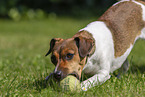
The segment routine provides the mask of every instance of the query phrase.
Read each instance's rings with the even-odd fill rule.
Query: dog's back
[[[139,2],[133,1],[122,1],[118,3],[113,5],[110,9],[103,14],[104,15],[100,17],[99,20],[104,21],[110,30],[111,30],[113,37],[115,49],[115,57],[119,57],[119,56],[123,55],[130,46],[131,45],[133,45],[136,40],[137,35],[138,36],[140,37],[142,33],[141,32],[142,30],[145,26],[145,6]]]
[[[83,82],[82,81],[82,86],[86,88],[91,87],[90,84],[96,85],[93,82],[97,83],[98,81],[101,82],[105,82],[108,78],[109,80],[110,76],[109,73],[114,71],[120,68],[121,66],[127,70],[129,66],[127,59],[127,58],[131,51],[134,45],[135,41],[139,38],[144,38],[145,40],[145,6],[143,1],[127,0],[123,0],[119,2],[118,2],[111,7],[98,19],[99,21],[94,22],[90,23],[87,27],[81,29],[87,31],[92,34],[95,40],[96,49],[95,50],[94,54],[89,58],[87,63],[84,68],[84,73],[94,75],[94,76]]]
[[[99,66],[96,70],[99,68],[105,68],[105,67],[100,67],[102,65],[98,65],[101,64],[103,64],[100,62],[103,62],[107,60],[111,64],[110,71],[111,72],[112,72],[117,69],[120,68],[123,63],[124,62],[131,51],[135,42],[138,38],[144,38],[145,40],[145,7],[142,3],[135,1],[122,1],[115,4],[106,11],[99,19],[99,21],[93,22],[83,29],[81,30],[85,30],[91,33],[96,41],[96,47],[97,45],[96,52],[93,54],[95,55],[94,60],[99,61],[97,60],[101,60],[99,63],[99,64],[95,63],[97,65],[96,67]],[[84,69],[88,72],[89,72],[89,68],[86,70],[87,68]],[[92,60],[93,58],[92,56],[91,58],[87,60]],[[94,62],[92,62],[93,65],[95,68],[94,64]],[[106,67],[106,68],[108,68],[110,67]],[[87,65],[85,66],[86,67],[87,67]],[[89,67],[90,67],[90,65],[88,66]],[[108,31],[109,29],[109,33]]]

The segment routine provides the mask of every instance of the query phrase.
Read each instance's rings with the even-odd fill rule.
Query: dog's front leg
[[[96,74],[92,77],[86,80],[81,83],[81,88],[83,91],[87,91],[88,89],[97,85],[100,84],[104,83],[106,80],[110,79],[110,76],[108,71],[104,70],[103,70],[98,74]]]

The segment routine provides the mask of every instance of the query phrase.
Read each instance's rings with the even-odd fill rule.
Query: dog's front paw
[[[81,90],[83,91],[87,91],[88,89],[88,83],[87,85],[86,81],[83,81],[81,84]]]

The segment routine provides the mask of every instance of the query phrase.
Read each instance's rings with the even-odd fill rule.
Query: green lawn
[[[54,19],[37,20],[39,21],[34,20],[28,21],[24,20],[19,22],[15,22],[10,20],[0,20],[0,96],[31,96],[38,97],[42,96],[67,97],[71,96],[78,97],[80,96],[85,97],[85,96],[90,97],[98,96],[99,97],[106,97],[111,96],[116,97],[143,97],[145,94],[145,41],[141,40],[138,40],[129,57],[129,61],[131,66],[127,74],[123,75],[121,79],[117,79],[115,76],[117,72],[111,75],[113,76],[108,81],[101,85],[95,87],[91,89],[86,92],[82,92],[73,94],[69,93],[63,93],[58,91],[54,88],[50,87],[44,85],[44,79],[49,73],[53,71],[54,67],[50,61],[50,56],[46,57],[44,56],[49,48],[49,41],[55,37],[68,38],[75,34],[78,30],[85,26],[92,21],[96,19],[83,19],[61,18],[52,18]]]

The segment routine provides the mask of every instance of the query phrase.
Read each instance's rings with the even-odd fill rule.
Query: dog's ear
[[[77,47],[78,47],[79,55],[83,58],[89,54],[92,49],[94,45],[94,43],[93,39],[88,38],[90,39],[88,39],[84,37],[78,36],[80,37],[76,37],[75,39]]]
[[[47,52],[45,56],[49,55],[52,51],[52,50],[57,42],[62,41],[60,40],[64,40],[60,38],[53,38],[50,42],[50,48],[48,52]]]

